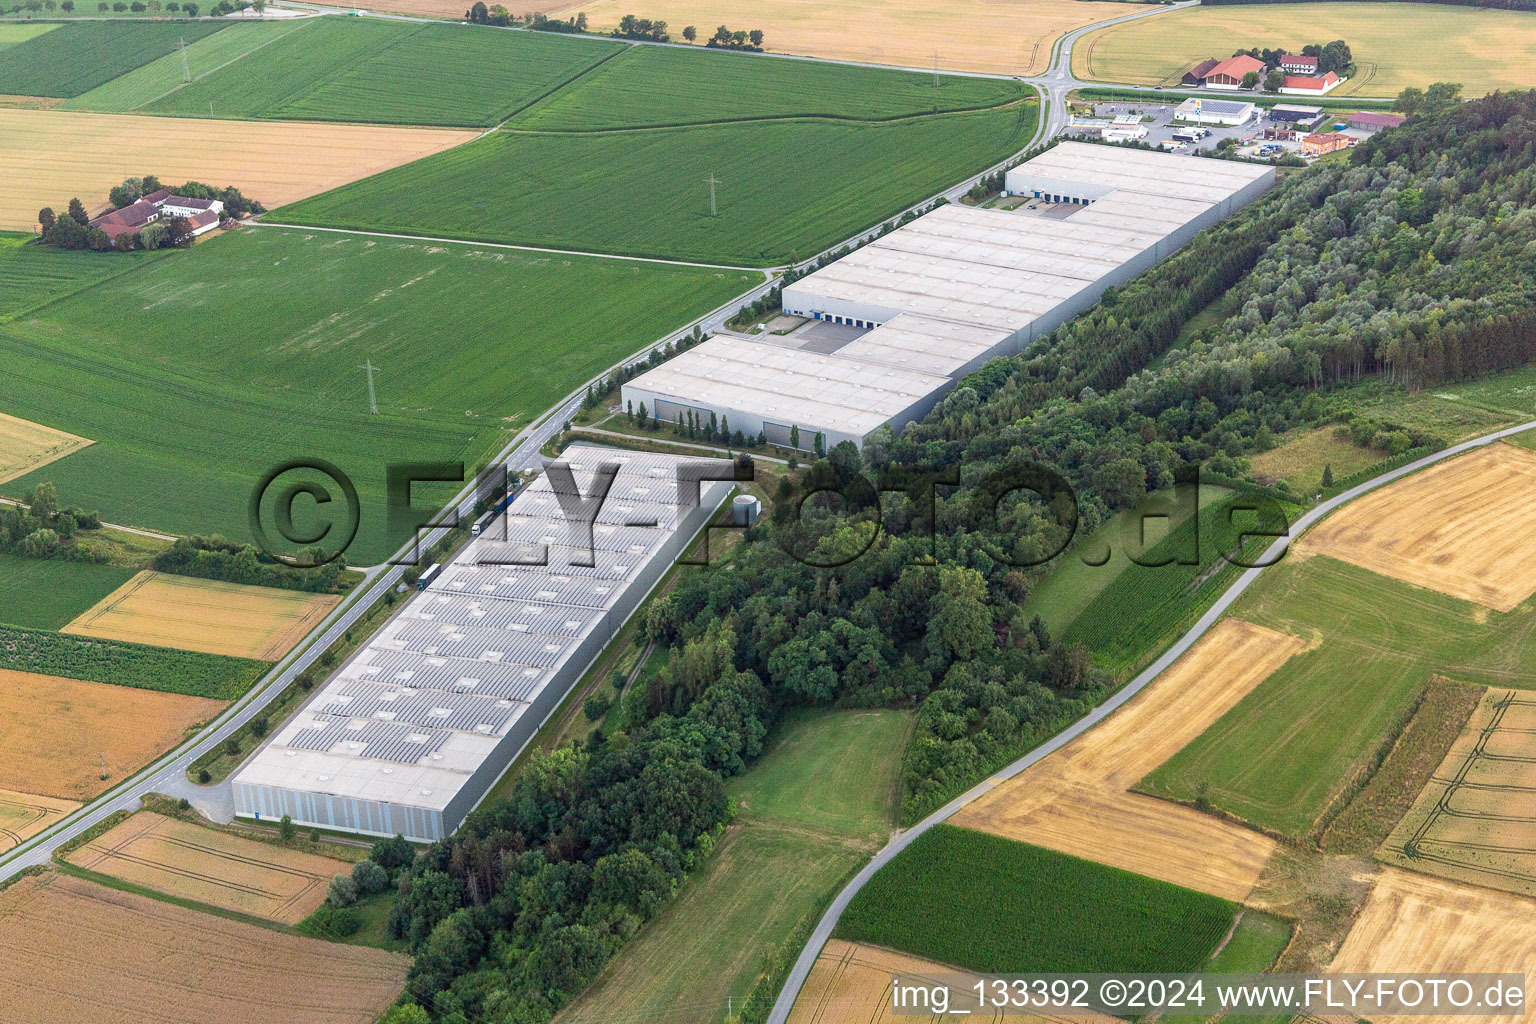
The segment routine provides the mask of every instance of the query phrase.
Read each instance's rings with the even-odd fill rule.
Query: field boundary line
[[[515,107],[503,117],[491,119],[494,123],[483,132],[482,136],[499,130],[514,118],[536,106],[567,88],[575,85],[601,67],[629,52],[628,48],[621,46],[562,81],[556,84],[520,106]]]
[[[298,23],[287,31],[267,40],[219,65],[188,80],[181,82],[164,92],[128,109],[125,113],[137,113],[144,107],[156,102],[189,85],[199,81],[208,76],[216,73],[274,43],[316,22],[306,19],[300,19]]]
[[[851,125],[886,125],[963,114],[996,111],[1027,103],[1037,98],[1024,94],[996,104],[960,107],[893,115],[888,117],[862,118],[846,115],[822,113],[793,113],[720,118],[709,120],[667,123],[625,125],[600,128],[553,128],[512,126],[496,129],[506,133],[532,135],[597,135],[633,132],[676,130],[716,126],[787,122],[803,120],[820,122],[826,121]]]
[[[148,259],[129,261],[122,269],[101,278],[82,283],[74,290],[46,298],[37,304],[0,317],[0,324],[9,323],[32,315],[57,303],[84,293],[96,287],[138,270],[142,266],[147,266],[170,257],[176,249],[161,249]],[[34,241],[22,244],[42,244]]]
[[[1086,715],[1008,765],[996,771],[907,830],[899,834],[866,864],[827,908],[795,962],[768,1016],[767,1024],[785,1024],[811,970],[848,904],[876,873],[931,828],[947,821],[964,807],[1055,752],[1095,726],[1153,682],[1202,638],[1263,572],[1263,568],[1247,568],[1188,631],[1139,674]],[[1342,506],[1377,489],[1440,462],[1536,427],[1535,419],[1462,442],[1383,473],[1325,501],[1302,514],[1281,537],[1265,549],[1258,562],[1273,566],[1286,553],[1292,540]]]
[[[252,220],[247,225],[307,231],[315,231],[396,239],[503,249],[561,255],[576,256],[731,271],[771,274],[783,267],[754,267],[686,261],[654,257],[629,256],[620,254],[561,249],[500,242],[486,242],[464,239],[336,227],[325,227],[274,221]]]

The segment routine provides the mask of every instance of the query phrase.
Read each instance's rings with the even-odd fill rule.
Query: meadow
[[[512,127],[557,131],[588,131],[790,117],[822,117],[873,120],[995,106],[1023,97],[1027,88],[1019,83],[994,79],[941,76],[936,87],[934,76],[862,67],[782,60],[715,50],[690,51],[672,48],[639,46],[628,48],[513,119]]]
[[[263,662],[121,642],[86,638],[11,626],[0,626],[0,669],[93,682],[105,682],[117,686],[226,701],[233,700],[245,692],[269,667]]]
[[[707,862],[660,915],[620,951],[585,992],[555,1018],[558,1024],[598,1024],[620,1015],[628,1019],[666,1019],[677,1024],[713,1024],[725,1012],[729,998],[739,1010],[757,983],[765,964],[793,956],[806,926],[818,916],[850,874],[882,844],[895,822],[900,761],[913,718],[900,711],[815,711],[794,712],[776,726],[760,759],[727,787],[739,815]]]
[[[120,113],[133,111],[182,87],[186,73],[195,81],[222,69],[231,62],[242,60],[255,51],[291,33],[303,31],[312,23],[292,20],[236,22],[214,34],[189,43],[183,51],[171,52],[62,103],[61,109]]]
[[[795,119],[647,130],[580,133],[502,131],[457,148],[283,208],[272,219],[292,223],[381,230],[730,264],[770,265],[806,257],[1021,149],[1034,134],[1037,106],[1032,101],[990,110],[872,123]],[[711,216],[710,189],[704,178],[717,178],[718,216]]]
[[[1306,838],[1376,765],[1387,743],[1401,731],[1433,673],[1444,673],[1466,684],[1505,686],[1536,676],[1536,649],[1528,629],[1529,604],[1504,615],[1320,555],[1299,559],[1290,557],[1266,571],[1232,608],[1232,615],[1311,641],[1312,649],[1297,654],[1194,741],[1149,775],[1139,790],[1190,802],[1203,794],[1215,806],[1255,824],[1298,838]]]
[[[107,565],[30,558],[0,553],[0,623],[42,630],[57,630],[123,584],[135,574],[133,570]]]
[[[64,250],[28,244],[35,236],[20,232],[0,232],[0,307],[0,323],[54,299],[67,295],[92,283],[120,273],[130,272],[163,255],[159,253],[104,254],[85,250]]]
[[[281,118],[405,124],[489,127],[619,51],[619,44],[586,42],[536,33],[492,31],[485,28],[327,17],[292,28],[235,62],[143,104],[144,112],[246,118]]]
[[[225,23],[214,21],[165,22],[141,22],[114,20],[73,22],[0,50],[0,94],[67,98],[77,96],[131,70],[174,51],[183,39],[189,43],[225,28]]]
[[[949,965],[985,972],[1028,973],[1183,971],[1197,969],[1229,930],[1237,907],[1226,900],[1012,840],[940,824],[924,833],[859,891],[842,916],[835,933],[838,938],[890,947]]]
[[[98,443],[3,487],[15,496],[44,478],[109,521],[185,533],[251,537],[247,504],[261,475],[296,458],[323,457],[349,474],[360,492],[363,518],[349,558],[359,565],[384,558],[405,538],[387,533],[383,507],[387,463],[462,460],[471,467],[561,397],[614,362],[757,282],[752,274],[264,228],[212,240],[59,301],[25,321],[0,325],[0,411],[89,436]],[[375,365],[379,415],[370,415],[363,361]]]
[[[1436,81],[1459,82],[1470,99],[1494,91],[1536,86],[1536,71],[1524,57],[1536,43],[1536,13],[1411,3],[1288,3],[1191,8],[1102,29],[1078,43],[1073,50],[1073,71],[1079,78],[1148,85],[1167,84],[1200,59],[1230,56],[1236,48],[1278,46],[1294,48],[1341,38],[1350,44],[1358,74],[1329,95],[1335,97],[1349,95],[1392,96],[1408,85],[1424,87]]]

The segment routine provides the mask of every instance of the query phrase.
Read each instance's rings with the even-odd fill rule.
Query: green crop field
[[[245,692],[268,667],[266,662],[34,630],[0,624],[0,668],[222,700],[233,700]]]
[[[146,112],[225,117],[280,118],[485,127],[493,125],[618,51],[619,43],[594,43],[535,33],[497,31],[476,27],[328,17],[314,20],[287,32],[249,55],[142,106]],[[109,89],[103,93],[113,103],[117,99]]]
[[[123,584],[135,574],[135,570],[111,566],[55,560],[25,558],[17,555],[0,554],[0,623],[44,630],[60,629]]]
[[[870,120],[999,105],[1026,95],[1023,84],[1005,80],[942,76],[936,88],[932,76],[870,68],[783,60],[748,54],[642,46],[630,48],[513,120],[514,127],[562,131],[677,125],[798,116],[818,116]]]
[[[1236,512],[1236,530],[1228,524],[1233,510],[1252,505],[1252,500],[1239,494],[1225,494],[1209,504],[1203,498],[1198,517],[1186,519],[1139,557],[1151,563],[1172,559],[1169,564],[1153,566],[1121,563],[1123,568],[1097,590],[1062,635],[1068,643],[1084,643],[1106,667],[1119,671],[1134,667],[1149,655],[1157,653],[1224,591],[1240,569],[1222,557],[1222,552],[1231,550],[1241,530],[1257,528],[1257,516],[1251,512]],[[1256,559],[1271,542],[1270,538],[1249,538],[1240,557]],[[1181,564],[1195,549],[1198,536],[1198,564]],[[1265,523],[1265,530],[1285,529],[1285,523]]]
[[[162,254],[137,252],[129,254],[99,253],[86,250],[70,251],[28,244],[32,239],[31,234],[0,232],[0,323],[56,298],[70,294],[93,282],[137,269],[145,263],[153,261]]]
[[[1254,823],[1300,838],[1310,835],[1324,815],[1374,765],[1385,743],[1395,735],[1434,672],[1445,673],[1462,682],[1509,687],[1536,678],[1536,644],[1529,631],[1530,603],[1506,615],[1390,579],[1321,555],[1269,568],[1232,609],[1237,617],[1315,642],[1315,648],[1296,655],[1195,740],[1145,779],[1140,788],[1152,794],[1193,801],[1204,786],[1212,804]]]
[[[277,20],[234,23],[217,33],[189,43],[185,49],[186,69],[181,52],[172,52],[67,101],[62,108],[108,112],[132,112],[184,86],[184,71],[195,81],[248,57],[253,52],[291,33],[302,31],[312,23]]]
[[[844,913],[835,932],[839,938],[885,946],[958,967],[992,973],[1173,972],[1198,969],[1230,928],[1237,907],[1228,901],[1110,867],[981,832],[940,824],[922,835],[860,890]]]
[[[756,283],[757,275],[606,259],[566,257],[263,228],[220,237],[77,293],[24,319],[0,325],[0,411],[86,436],[98,443],[2,488],[12,497],[44,479],[110,521],[178,532],[251,537],[246,505],[261,475],[294,459],[321,457],[353,477],[364,507],[353,562],[378,561],[405,537],[388,535],[382,511],[386,464],[403,461],[478,461],[568,392],[621,358]],[[363,361],[376,365],[379,415],[369,416]]]
[[[120,20],[73,22],[0,51],[0,94],[67,98],[80,95],[124,73],[174,51],[183,39],[190,43],[225,27],[225,23],[210,21],[174,22],[139,22]]]
[[[1033,102],[988,111],[934,116],[873,124],[806,119],[583,134],[504,131],[284,208],[273,218],[288,222],[392,231],[734,264],[775,264],[807,256],[1021,149],[1034,133],[1036,106]],[[718,178],[718,216],[711,217],[707,176]]]
[[[798,711],[779,723],[762,757],[727,788],[739,815],[715,852],[666,909],[611,961],[585,993],[556,1017],[558,1024],[597,1024],[615,1019],[666,1020],[671,1024],[716,1024],[732,997],[738,1009],[770,957],[793,957],[794,945],[851,874],[872,854],[895,824],[895,789],[912,715],[898,711],[817,711]]]
[[[0,50],[6,49],[60,27],[55,23],[24,22],[0,24]]]

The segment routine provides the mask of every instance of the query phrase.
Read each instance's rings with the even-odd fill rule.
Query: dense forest
[[[1337,159],[1289,175],[1275,190],[1017,358],[996,361],[972,376],[923,422],[875,436],[863,453],[841,444],[797,474],[725,568],[693,573],[647,611],[641,632],[672,652],[659,676],[625,698],[627,729],[540,758],[520,776],[510,797],[476,813],[455,836],[434,846],[403,876],[390,924],[417,956],[406,994],[439,1021],[542,1022],[580,990],[711,849],[730,815],[722,782],[751,764],[781,708],[799,704],[916,706],[920,724],[904,769],[909,819],[1085,712],[1114,685],[1083,648],[1065,644],[1019,610],[1045,572],[1039,560],[1197,465],[1240,478],[1248,456],[1291,427],[1326,421],[1355,382],[1370,376],[1410,388],[1523,363],[1532,357],[1531,298],[1536,285],[1536,98],[1501,94],[1407,122]],[[1217,298],[1226,317],[1189,324]],[[849,517],[831,488],[865,511]],[[1396,451],[1423,440],[1387,437]],[[878,484],[881,513],[868,510]]]

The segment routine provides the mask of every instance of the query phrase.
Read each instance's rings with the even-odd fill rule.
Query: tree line
[[[1083,646],[1064,642],[1023,608],[1052,567],[1046,556],[1199,465],[1240,483],[1251,476],[1249,457],[1289,430],[1334,422],[1385,454],[1433,441],[1389,422],[1345,415],[1357,388],[1418,387],[1529,360],[1536,267],[1522,255],[1536,240],[1536,98],[1521,92],[1418,115],[1334,160],[1294,173],[1258,200],[1020,355],[988,363],[899,436],[882,427],[859,449],[843,442],[788,477],[771,509],[733,553],[729,571],[691,572],[644,610],[640,639],[668,652],[662,671],[624,694],[623,728],[567,744],[527,765],[507,798],[482,808],[401,875],[390,923],[416,957],[398,1020],[537,1022],[548,1020],[661,908],[714,845],[731,814],[723,781],[750,766],[782,711],[796,706],[915,707],[920,724],[903,763],[904,817],[909,822],[1094,707],[1114,683]],[[1075,503],[1016,490],[995,501],[977,483],[1044,464],[1075,491]],[[853,513],[832,492],[867,493],[879,482],[897,489],[880,494],[882,510]],[[1220,298],[1224,316],[1195,329],[1190,321]],[[901,466],[910,484],[880,478],[886,465]],[[931,491],[921,482],[939,474],[960,484]]]
[[[20,505],[0,505],[0,552],[40,559],[56,558],[73,561],[104,563],[110,560],[110,552],[105,543],[88,535],[100,530],[101,522],[97,513],[60,505],[55,484],[45,482],[25,492]]]

